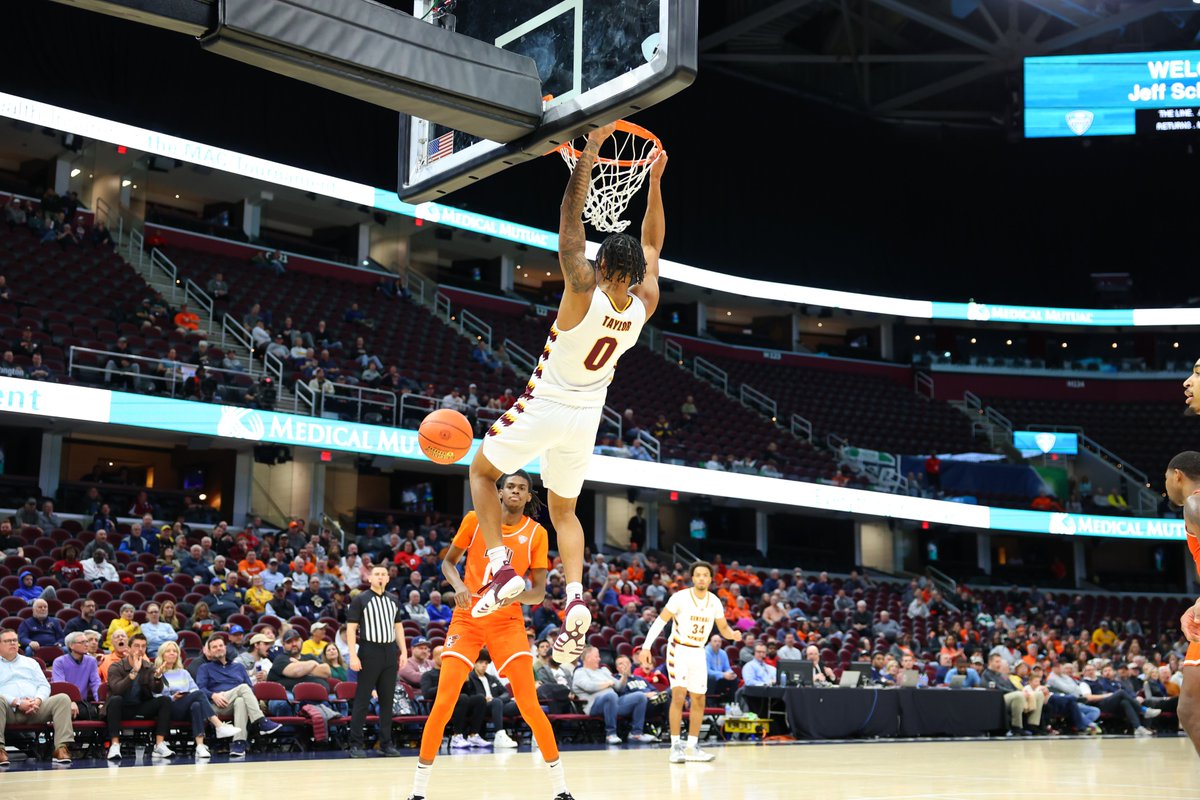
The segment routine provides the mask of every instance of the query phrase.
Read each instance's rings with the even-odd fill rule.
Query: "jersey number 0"
[[[583,363],[586,369],[590,371],[595,371],[601,369],[610,359],[617,349],[617,340],[612,337],[603,337],[598,339],[589,353],[584,359]]]

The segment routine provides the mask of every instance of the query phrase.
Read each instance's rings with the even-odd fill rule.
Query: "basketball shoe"
[[[525,579],[517,574],[507,562],[493,577],[490,583],[480,591],[480,597],[472,609],[472,616],[477,618],[487,616],[500,608],[500,603],[518,596],[525,590]]]
[[[685,744],[682,742],[677,742],[670,747],[669,759],[669,763],[682,763],[686,761],[685,752]]]
[[[552,648],[552,656],[554,661],[561,664],[573,663],[580,655],[584,648],[586,636],[592,621],[590,612],[586,604],[580,599],[570,601],[565,612],[561,631],[555,639]]]
[[[714,760],[715,755],[701,750],[699,746],[695,746],[687,747],[684,751],[684,760],[688,762],[708,762]]]

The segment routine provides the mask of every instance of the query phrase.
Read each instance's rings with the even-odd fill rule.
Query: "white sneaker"
[[[170,758],[174,756],[174,752],[163,742],[155,745],[152,752],[152,757],[165,758]]]
[[[1159,708],[1146,708],[1143,713],[1144,719],[1152,719],[1159,716],[1163,711]]]
[[[111,761],[120,761],[122,757],[119,743],[112,743],[108,751],[107,759]]]
[[[215,728],[215,735],[220,739],[231,738],[242,732],[242,730],[231,723],[223,722]]]
[[[1140,726],[1134,730],[1134,735],[1139,737],[1154,736],[1153,731],[1143,726]]]
[[[584,601],[576,599],[570,602],[566,609],[561,630],[552,645],[552,659],[559,664],[571,664],[582,654],[586,641],[586,635],[592,623],[590,611]]]
[[[682,763],[686,761],[684,745],[678,744],[671,747],[669,755],[669,763]]]
[[[195,759],[211,759],[211,753],[205,744],[201,743],[195,746]]]
[[[611,745],[618,745],[623,743],[623,741],[616,733],[606,736],[606,742]]]
[[[488,748],[492,746],[492,743],[487,741],[478,734],[473,734],[466,740],[469,747],[478,748]]]
[[[456,734],[451,737],[450,746],[452,748],[467,748],[471,747],[466,738],[460,734]]]
[[[686,748],[684,752],[684,757],[687,762],[708,762],[715,759],[715,755],[701,750],[698,746]]]
[[[659,741],[658,737],[648,733],[642,733],[638,734],[631,734],[629,738],[630,742],[644,743],[645,744],[655,743]]]
[[[498,730],[493,741],[494,747],[504,749],[515,749],[519,747],[518,743],[511,738],[505,730]]]

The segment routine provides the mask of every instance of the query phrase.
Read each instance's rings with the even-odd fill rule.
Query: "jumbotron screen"
[[[1077,55],[1026,58],[1024,65],[1024,123],[1026,138],[1105,136],[1144,134],[1185,135],[1200,131],[1200,55],[1199,51],[1182,51]]]

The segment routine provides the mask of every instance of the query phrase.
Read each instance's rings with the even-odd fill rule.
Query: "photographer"
[[[273,410],[276,396],[274,380],[270,377],[266,376],[250,386],[243,394],[242,400],[244,404],[251,408],[262,410]]]

